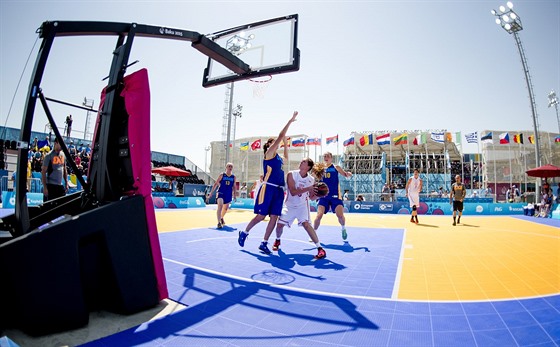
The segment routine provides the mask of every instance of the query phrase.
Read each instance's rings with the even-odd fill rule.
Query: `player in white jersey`
[[[412,209],[411,216],[411,222],[418,224],[417,209],[420,205],[420,193],[422,190],[423,183],[421,178],[419,176],[419,170],[415,169],[412,177],[408,179],[405,189],[406,195],[408,197],[411,209]]]
[[[299,170],[290,171],[287,176],[287,184],[288,190],[282,213],[276,225],[276,239],[272,250],[278,251],[281,242],[280,239],[283,232],[284,224],[289,226],[297,219],[299,225],[304,227],[310,237],[317,247],[318,252],[314,259],[321,259],[326,257],[326,252],[321,246],[317,235],[310,223],[310,213],[309,200],[316,198],[314,187],[315,180],[308,172],[313,168],[314,162],[308,158],[301,161]],[[267,246],[268,240],[271,234],[268,230],[265,233],[263,241],[259,248],[263,253],[267,254],[271,253]]]

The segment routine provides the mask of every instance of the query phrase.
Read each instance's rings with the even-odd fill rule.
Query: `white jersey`
[[[288,188],[286,197],[285,204],[289,208],[293,207],[297,207],[302,206],[308,204],[309,198],[309,192],[304,193],[293,196]],[[309,187],[313,185],[315,180],[309,173],[306,177],[301,177],[299,170],[293,170],[289,172],[294,180],[295,188],[298,189]]]
[[[408,192],[409,196],[411,194],[417,195],[421,192],[419,192],[420,184],[421,180],[420,177],[416,178],[413,176],[412,175],[408,188]]]

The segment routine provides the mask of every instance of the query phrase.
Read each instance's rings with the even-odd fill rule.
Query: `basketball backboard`
[[[214,33],[205,35],[209,39],[213,41],[223,48],[232,53],[245,63],[250,66],[250,72],[242,74],[237,74],[213,59],[209,58],[207,67],[204,72],[203,81],[203,86],[207,87],[245,79],[255,78],[261,76],[272,75],[299,70],[299,51],[297,47],[298,15],[296,14],[244,25]]]

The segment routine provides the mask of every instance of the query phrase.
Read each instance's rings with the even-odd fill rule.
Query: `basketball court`
[[[298,227],[285,230],[280,251],[269,256],[260,253],[257,248],[264,232],[264,222],[252,230],[243,249],[237,245],[237,232],[253,217],[250,211],[233,210],[225,216],[228,227],[221,230],[214,228],[215,210],[158,211],[157,219],[170,298],[187,306],[181,310],[117,334],[86,344],[90,346],[137,345],[170,346],[178,345],[275,346],[309,345],[340,346],[488,346],[552,345],[560,343],[560,229],[557,220],[541,224],[539,219],[516,217],[463,217],[461,225],[452,227],[450,217],[421,216],[419,225],[410,223],[407,216],[347,214],[348,243],[342,242],[335,217],[331,214],[324,216],[319,236],[327,252],[327,259],[312,261],[315,250],[303,229]]]

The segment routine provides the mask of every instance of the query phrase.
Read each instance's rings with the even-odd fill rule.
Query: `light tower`
[[[500,6],[499,11],[493,10],[490,12],[496,17],[495,22],[500,25],[507,32],[513,35],[520,55],[530,100],[535,141],[535,161],[536,167],[541,167],[540,142],[540,138],[538,118],[532,84],[524,50],[518,34],[523,28],[520,18],[513,10],[513,6],[512,2],[508,1],[505,6]],[[540,191],[540,183],[537,179],[535,192],[537,195]]]
[[[226,86],[226,95],[224,111],[224,119],[222,136],[225,137],[225,162],[224,164],[230,161],[230,147],[232,142],[231,137],[231,131],[233,111],[234,82],[232,82]],[[226,41],[226,49],[233,54],[237,56],[241,54],[247,49],[251,48],[251,44],[249,41],[256,37],[252,34],[246,37],[244,32],[242,32],[238,35],[234,35]]]
[[[553,106],[555,107],[556,114],[557,118],[558,126],[558,131],[560,134],[560,118],[558,110],[558,106],[559,102],[555,92],[553,89],[548,95],[548,99],[549,101],[548,106],[549,108]]]

